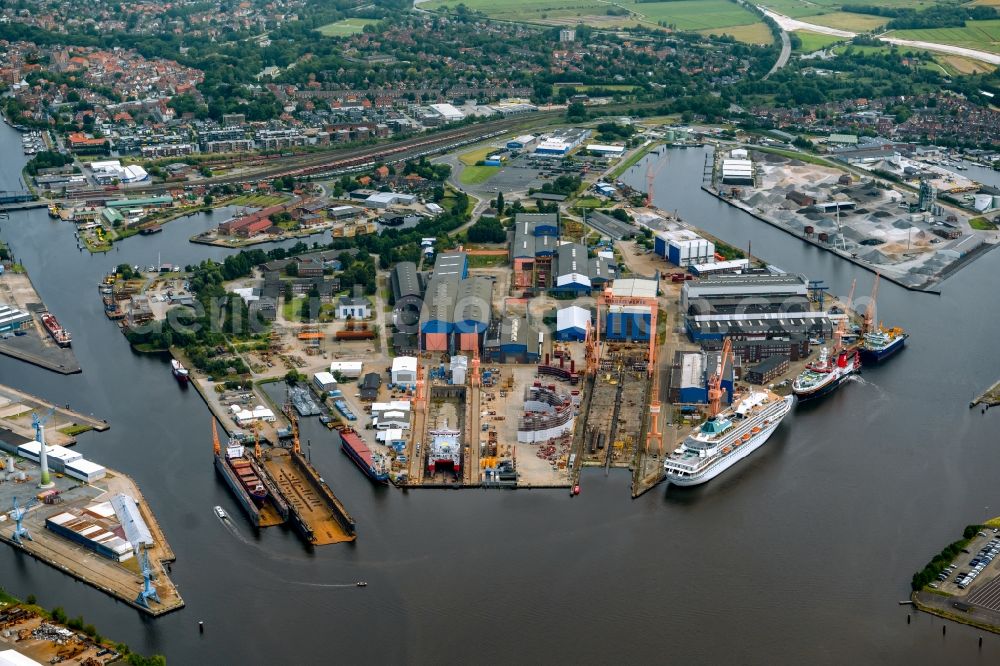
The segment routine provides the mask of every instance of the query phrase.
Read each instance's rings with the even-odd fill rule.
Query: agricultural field
[[[981,21],[968,21],[965,27],[903,30],[891,31],[891,36],[903,39],[953,45],[995,53],[1000,53],[1000,19]]]
[[[855,32],[869,32],[883,26],[890,20],[889,18],[846,12],[834,12],[827,14],[814,16],[802,19],[815,24],[833,28]]]
[[[774,38],[769,28],[762,21],[754,24],[733,26],[697,31],[702,34],[718,36],[723,35],[728,35],[741,42],[751,44],[758,44],[765,45],[774,42]]]
[[[874,4],[884,7],[906,7],[921,10],[941,4],[951,4],[946,0],[881,0],[875,4],[866,0],[851,0],[847,2],[843,0],[765,0],[761,5],[778,13],[805,20],[805,17],[814,17],[822,14],[841,13],[841,8],[847,4]],[[962,3],[953,0],[953,5]]]
[[[373,22],[369,19],[355,18],[349,18],[322,26],[318,30],[323,36],[341,37],[348,36],[362,32],[365,25]]]
[[[420,7],[430,10],[456,6],[462,2],[470,9],[483,12],[494,18],[508,20],[558,25],[572,25],[582,23],[598,27],[643,24],[656,27],[662,23],[674,26],[680,30],[719,34],[726,32],[738,38],[737,32],[744,33],[751,41],[760,42],[765,28],[756,15],[728,0],[683,0],[639,3],[634,0],[619,0],[613,3],[602,0],[431,0]],[[614,7],[623,8],[629,12],[629,16],[611,16],[607,10]],[[734,26],[746,26],[746,30],[721,30]]]
[[[805,31],[797,31],[793,34],[800,40],[801,44],[795,51],[799,53],[804,53],[806,54],[821,50],[833,44],[844,41],[844,38]]]

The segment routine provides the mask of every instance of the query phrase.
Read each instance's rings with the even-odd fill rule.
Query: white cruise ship
[[[790,410],[793,400],[792,396],[782,397],[770,391],[761,389],[752,391],[732,407],[707,420],[693,431],[680,446],[666,457],[664,464],[667,481],[680,486],[689,486],[701,484],[717,476],[764,444]]]

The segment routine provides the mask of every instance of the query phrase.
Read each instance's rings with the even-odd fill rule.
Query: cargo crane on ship
[[[877,363],[896,353],[904,347],[908,334],[900,327],[885,328],[880,321],[877,327],[875,324],[877,295],[880,276],[877,272],[870,301],[863,318],[862,331],[862,338],[859,348],[862,361],[870,363]]]

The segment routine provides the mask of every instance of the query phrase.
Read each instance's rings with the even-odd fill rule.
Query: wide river
[[[146,653],[164,653],[172,664],[289,664],[395,662],[490,663],[696,662],[701,663],[999,663],[1000,638],[988,635],[980,651],[975,631],[955,625],[942,637],[940,620],[902,608],[911,574],[972,522],[1000,514],[1000,449],[991,415],[967,409],[969,398],[1000,375],[994,332],[1000,304],[996,283],[1000,253],[988,253],[943,284],[941,296],[913,293],[882,283],[879,316],[912,332],[908,348],[884,367],[872,369],[815,407],[795,410],[763,449],[723,476],[695,490],[659,487],[636,501],[630,500],[628,473],[586,472],[577,499],[562,491],[403,491],[373,487],[335,446],[330,435],[312,418],[302,426],[315,464],[357,520],[360,538],[352,545],[307,549],[294,533],[276,527],[255,536],[212,467],[209,412],[194,390],[180,390],[164,361],[134,354],[104,315],[95,285],[114,263],[181,263],[225,256],[225,250],[190,244],[186,238],[213,222],[201,217],[170,223],[158,236],[129,238],[107,257],[78,252],[71,225],[50,220],[41,209],[0,221],[0,233],[27,267],[44,301],[72,332],[83,375],[64,377],[0,356],[0,381],[110,420],[109,432],[82,436],[78,448],[89,457],[130,474],[138,481],[178,556],[172,574],[187,604],[183,610],[154,620],[12,549],[0,548],[0,583],[13,593],[83,616],[103,633]],[[824,280],[843,295],[857,276],[859,295],[871,290],[872,275],[730,208],[699,190],[704,153],[672,150],[657,187],[658,204],[740,247],[752,240],[754,253],[784,268]],[[22,157],[17,133],[0,125],[0,189],[16,189]],[[235,528],[219,523],[211,508],[218,504],[230,511]],[[642,163],[631,177],[643,180]]]

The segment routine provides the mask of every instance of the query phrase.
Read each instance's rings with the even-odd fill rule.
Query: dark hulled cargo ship
[[[373,483],[384,484],[388,482],[388,473],[384,458],[379,454],[372,452],[360,436],[353,428],[344,426],[337,428],[341,439],[341,449],[361,470]]]

